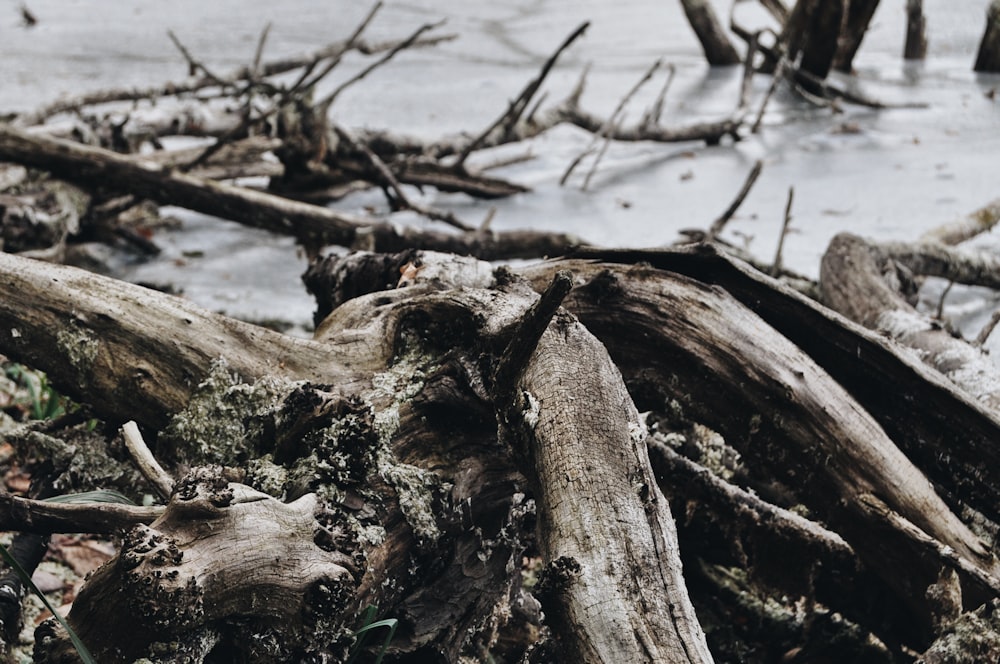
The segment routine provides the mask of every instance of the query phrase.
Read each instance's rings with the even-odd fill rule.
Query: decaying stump
[[[181,482],[165,513],[149,526],[135,526],[124,535],[118,555],[90,578],[74,602],[68,620],[99,661],[129,661],[153,655],[158,661],[203,661],[215,652],[252,661],[301,660],[316,651],[345,651],[352,630],[339,618],[353,598],[357,570],[343,539],[334,540],[324,524],[335,524],[344,517],[322,511],[313,493],[287,504],[245,486],[228,482],[219,468],[197,471]],[[35,661],[46,662],[68,661],[76,654],[66,635],[48,622],[36,636]],[[224,620],[236,618],[245,626],[245,631],[224,628]],[[259,637],[255,644],[243,640],[248,631]]]

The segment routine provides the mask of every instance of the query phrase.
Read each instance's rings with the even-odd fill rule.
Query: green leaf
[[[109,503],[131,505],[136,505],[136,503],[124,495],[118,492],[110,490],[97,490],[93,491],[83,492],[78,493],[61,495],[43,499],[44,502],[63,503]]]
[[[363,645],[370,631],[384,627],[390,629],[383,643],[377,658],[375,664],[381,664],[382,660],[395,633],[398,623],[398,619],[384,619],[376,622],[372,622],[376,612],[376,606],[368,606],[364,613],[362,620],[362,626],[355,633],[357,639],[351,650],[351,653],[347,661],[349,663],[355,660]]]
[[[84,664],[96,664],[95,660],[84,644],[65,620],[52,605],[47,598],[32,581],[30,576],[4,546],[0,545],[0,555],[11,567],[22,581],[42,602],[66,631]]]

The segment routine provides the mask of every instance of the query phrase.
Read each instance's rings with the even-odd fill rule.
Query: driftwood
[[[546,601],[554,624],[573,625],[576,631],[558,631],[559,641],[590,661],[631,661],[655,647],[655,661],[679,661],[680,653],[687,652],[690,658],[682,661],[711,661],[692,612],[682,605],[683,582],[678,575],[679,569],[671,522],[662,497],[658,498],[643,445],[642,425],[634,412],[618,410],[629,399],[620,381],[616,384],[609,360],[603,359],[604,366],[583,372],[599,380],[590,389],[595,400],[578,402],[589,414],[574,415],[573,395],[560,388],[563,360],[550,365],[552,358],[566,358],[565,351],[557,351],[559,346],[566,345],[577,362],[588,344],[599,359],[604,350],[578,324],[560,314],[555,323],[558,334],[545,334],[540,338],[537,359],[529,361],[515,384],[516,409],[512,411],[506,406],[503,420],[518,443],[511,442],[518,458],[522,457],[528,486],[536,486],[542,550],[553,566],[549,573],[551,589]],[[287,343],[283,336],[261,330],[263,336],[247,343],[243,326],[236,324],[229,332],[224,329],[231,321],[205,314],[196,314],[173,297],[143,292],[140,288],[120,284],[65,268],[59,268],[5,257],[7,280],[17,274],[18,284],[10,283],[12,292],[23,293],[25,297],[40,296],[39,287],[56,291],[65,288],[67,295],[79,289],[95,294],[91,306],[78,298],[74,304],[77,315],[74,325],[76,368],[93,377],[104,374],[104,380],[94,382],[93,389],[101,391],[100,383],[121,396],[107,398],[114,410],[143,411],[134,407],[141,399],[142,383],[152,387],[152,382],[134,380],[138,373],[148,378],[154,371],[148,357],[139,366],[149,367],[145,372],[121,360],[122,349],[115,340],[144,335],[153,343],[165,343],[176,349],[189,346],[185,363],[170,359],[171,373],[155,370],[160,385],[168,392],[174,391],[182,401],[211,370],[213,356],[234,359],[228,370],[246,376],[283,376],[287,378],[332,381],[338,385],[334,401],[349,400],[354,386],[369,395],[352,408],[360,414],[368,412],[368,406],[360,405],[372,399],[394,409],[413,409],[414,425],[437,407],[428,393],[419,398],[432,400],[419,407],[399,403],[400,396],[381,391],[376,373],[392,371],[391,359],[403,350],[391,340],[407,338],[412,332],[382,330],[378,332],[371,326],[409,326],[422,307],[425,311],[421,315],[429,324],[446,312],[451,334],[465,335],[479,349],[491,347],[487,339],[503,339],[517,323],[519,317],[531,300],[526,294],[518,296],[516,288],[504,296],[503,291],[445,291],[438,295],[424,288],[403,289],[388,298],[397,300],[397,306],[374,305],[387,299],[383,293],[356,299],[340,307],[322,328],[318,341]],[[355,580],[358,597],[348,603],[356,609],[367,603],[374,603],[384,610],[412,616],[415,640],[432,639],[432,634],[421,635],[429,616],[422,613],[430,599],[426,590],[418,589],[407,582],[396,592],[385,594],[383,579],[408,577],[406,570],[391,567],[409,559],[414,553],[405,553],[410,546],[429,547],[422,555],[430,553],[441,540],[441,529],[459,527],[464,518],[483,523],[479,508],[494,509],[492,499],[482,500],[480,491],[489,491],[495,480],[482,482],[469,476],[446,475],[432,481],[430,476],[420,481],[439,487],[426,496],[428,501],[441,490],[447,492],[437,497],[457,506],[474,505],[472,513],[463,515],[463,508],[455,515],[460,521],[447,527],[439,515],[423,514],[419,523],[408,498],[398,497],[404,516],[399,523],[402,530],[397,536],[387,532],[385,543],[366,552],[366,559],[375,566],[368,581]],[[157,634],[175,633],[182,627],[186,631],[225,619],[227,615],[240,615],[239,609],[232,614],[209,614],[196,611],[194,615],[202,618],[179,618],[178,607],[172,607],[179,622],[173,623],[154,609],[150,611],[151,624],[144,635],[137,629],[137,643],[126,655],[130,657],[150,646],[154,626]],[[581,471],[576,457],[547,456],[565,449],[565,441],[578,440],[585,446],[588,467],[593,468],[581,480],[592,472],[609,473],[605,478],[593,484],[574,480]],[[58,339],[45,344],[38,325],[46,325],[41,318],[22,318],[15,328],[18,336],[10,340],[32,338],[32,348],[60,354]],[[622,564],[609,571],[603,567],[605,547],[612,542],[629,542],[629,548],[612,557]],[[619,605],[625,612],[618,617],[593,599],[595,593],[604,598],[609,593],[624,593]],[[168,406],[171,397],[154,408],[146,408],[142,420],[157,423],[168,412],[182,405]],[[609,492],[605,498],[585,497],[574,509],[567,497],[579,490],[587,491],[590,485]],[[92,634],[87,625],[92,609],[81,609],[82,613],[71,617],[71,622],[85,634]],[[415,442],[400,442],[404,449],[397,451],[412,464],[417,461],[409,455],[441,454],[430,449],[404,451]],[[400,492],[401,471],[382,467],[379,474]],[[592,530],[599,522],[620,531],[579,540],[579,535]],[[455,655],[470,642],[465,630],[449,624],[448,629],[455,629]],[[602,440],[610,456],[608,462],[595,459],[596,448],[586,440]],[[448,370],[441,364],[443,357],[424,368],[447,382]],[[260,341],[285,347],[279,351],[266,351],[263,356],[246,350],[264,347]],[[609,502],[618,506],[620,519],[606,520],[603,512]],[[496,576],[478,581],[500,591],[507,585]],[[342,357],[339,365],[326,363],[311,351],[321,349],[328,358]],[[154,315],[140,322],[127,313],[138,308]],[[634,606],[641,600],[625,598],[640,596],[645,610],[641,615],[628,612],[627,607]],[[291,455],[293,460],[309,451],[295,448],[283,453],[279,447],[275,455]],[[406,608],[404,586],[418,593],[409,601],[416,602],[412,608]],[[608,404],[606,416],[594,419],[593,414],[599,403]],[[473,326],[464,333],[454,327],[454,322],[463,319]],[[637,446],[632,456],[620,457],[623,444]],[[165,541],[188,541],[190,536],[170,533]],[[505,545],[499,542],[495,546],[508,552],[502,555],[504,562],[510,555],[512,540]],[[181,568],[180,581],[201,576]],[[121,398],[124,385],[133,395],[131,405]],[[13,356],[20,356],[16,342],[3,350]],[[484,422],[475,420],[469,423],[482,436]],[[168,574],[170,565],[178,565],[179,558],[162,570],[172,585],[176,580]],[[411,433],[424,440],[427,433],[421,425]],[[583,519],[588,527],[572,526],[568,519]],[[58,652],[49,639],[43,639],[47,652]],[[498,302],[505,299],[512,301],[509,308],[496,309]],[[477,587],[477,601],[487,602],[482,587]],[[46,364],[40,356],[32,354],[29,359],[37,365]],[[499,470],[484,464],[481,471],[491,475]],[[109,570],[107,583],[120,583],[115,574]],[[494,589],[486,609],[500,599]],[[648,541],[642,544],[639,538],[644,529],[650,533]],[[479,624],[484,606],[471,618]],[[340,551],[348,557],[360,554],[358,550]],[[577,642],[572,633],[592,635]],[[97,649],[110,657],[110,644]],[[641,482],[636,493],[627,488],[634,482]],[[663,568],[649,567],[652,560],[660,560]],[[371,415],[379,422],[381,409],[376,408]],[[168,342],[164,335],[171,336],[179,332],[183,335]],[[483,545],[479,544],[466,551],[470,556]],[[586,515],[598,505],[602,514]],[[382,313],[373,321],[369,316],[374,310]],[[118,358],[113,364],[105,364],[104,358]],[[507,563],[503,562],[493,573],[502,572]],[[299,362],[307,362],[311,367],[303,371]],[[416,376],[401,376],[399,380],[415,380]],[[446,491],[445,486],[455,486],[457,493]],[[637,584],[637,580],[650,573],[654,575]],[[347,605],[336,604],[338,615]],[[467,440],[467,448],[460,456],[473,451]],[[649,476],[645,482],[639,479],[643,471]],[[478,323],[473,322],[488,312],[487,318]],[[111,590],[100,590],[100,583],[95,591],[98,595]],[[413,468],[410,473],[431,473]],[[584,417],[588,417],[586,428],[581,428]],[[579,625],[593,625],[580,632]],[[127,381],[120,386],[111,385],[120,380]],[[500,475],[510,478],[511,469]],[[485,428],[495,435],[495,426]],[[513,509],[509,501],[503,511]],[[174,320],[189,321],[178,326]],[[412,427],[404,423],[401,432]],[[618,392],[599,396],[612,389]],[[457,598],[449,596],[447,601],[455,602]],[[412,298],[423,291],[423,298]],[[511,489],[502,492],[509,498]],[[174,516],[171,521],[181,520],[181,516]],[[186,546],[177,544],[182,553]],[[53,380],[58,373],[54,365]],[[160,602],[156,596],[148,601]],[[412,343],[425,344],[414,338]],[[228,560],[238,554],[227,554]],[[197,368],[200,357],[203,365]],[[511,479],[504,479],[508,487]],[[637,520],[648,525],[639,526]]]
[[[672,526],[646,458],[644,425],[630,404],[709,425],[741,452],[750,484],[766,500],[804,504],[846,542],[762,505],[753,509],[779,517],[806,546],[819,547],[843,571],[865,576],[865,594],[836,598],[831,585],[789,583],[804,595],[818,594],[876,634],[921,650],[931,643],[942,612],[924,594],[945,567],[956,572],[964,609],[973,609],[1000,589],[994,557],[954,514],[964,504],[995,520],[999,502],[988,491],[983,443],[995,436],[998,422],[876,336],[866,333],[739,263],[709,251],[603,252],[604,265],[587,260],[561,261],[522,271],[546,295],[537,300],[512,273],[469,261],[409,253],[390,257],[362,254],[318,265],[309,283],[327,302],[315,341],[297,341],[210,315],[174,298],[68,269],[1,256],[5,285],[20,297],[0,309],[5,353],[49,370],[53,380],[98,406],[105,417],[132,417],[161,430],[156,453],[176,465],[235,464],[242,482],[294,497],[319,492],[333,522],[386,528],[380,541],[336,540],[337,598],[309,620],[325,620],[323,645],[292,629],[282,654],[346,647],[349,618],[368,602],[406,625],[393,648],[414,653],[433,643],[455,656],[495,645],[511,599],[521,595],[509,567],[530,537],[523,527],[537,500],[538,550],[546,562],[537,595],[560,647],[585,661],[630,661],[656,649],[655,661],[711,661],[688,604],[685,608]],[[176,625],[155,610],[127,656],[156,651],[163,635],[199,634],[202,651],[189,643],[173,653],[240,652],[251,661],[264,660],[262,651],[238,649],[249,634],[273,635],[274,610],[258,599],[254,620],[235,619],[246,609],[189,614]],[[317,482],[299,474],[307,456],[322,455],[324,435],[338,441],[350,431],[358,459]],[[433,576],[446,586],[433,590],[397,567],[412,557],[456,561]],[[622,609],[642,601],[645,614],[588,613],[594,594],[622,593]],[[457,585],[452,574],[486,550],[487,565],[473,586]],[[85,634],[101,612],[87,601],[70,618]],[[268,452],[279,468],[277,483],[249,460]],[[253,405],[254,418],[236,415],[237,427],[218,423],[239,402]],[[130,348],[171,348],[170,355],[121,360]],[[673,500],[696,500],[699,494],[659,477]],[[42,632],[42,654],[66,648],[58,633]],[[962,443],[941,457],[935,426]],[[175,561],[159,571],[197,580],[200,574]],[[704,508],[730,525],[738,517],[715,501]],[[113,563],[92,592],[122,582]],[[285,607],[308,606],[313,596],[299,586]],[[416,506],[403,490],[403,477],[424,487]],[[555,311],[565,289],[563,269],[574,273],[564,307],[574,315]],[[888,391],[903,403],[927,403],[920,416],[884,398]],[[379,440],[388,445],[393,462],[364,451]],[[777,583],[760,563],[752,577],[765,586]],[[715,482],[714,494],[731,506],[736,494]],[[59,326],[51,316],[72,308],[73,319]],[[209,445],[212,430],[236,439]],[[609,556],[607,547],[627,540],[629,548]],[[488,524],[495,530],[474,534],[468,524]],[[942,488],[944,500],[930,488],[924,471]],[[171,532],[163,542],[188,540]],[[845,362],[859,352],[866,362]],[[638,633],[621,625],[645,624]],[[379,426],[400,419],[384,434]],[[438,616],[443,600],[453,608]]]
[[[391,251],[413,246],[458,253],[470,253],[493,259],[561,253],[580,241],[567,235],[522,231],[502,233],[474,232],[462,234],[398,227],[386,222],[367,219],[245,188],[216,182],[177,172],[157,164],[61,140],[30,135],[8,126],[0,126],[0,158],[47,170],[68,181],[115,190],[203,212],[279,233],[293,235],[309,248],[328,244]]]
[[[416,200],[407,187],[428,185],[487,198],[524,190],[465,165],[475,150],[525,139],[567,121],[602,140],[738,140],[749,104],[745,93],[733,117],[674,129],[659,125],[660,101],[633,126],[591,114],[580,107],[584,81],[562,102],[542,109],[536,99],[551,68],[587,26],[570,33],[499,117],[480,132],[428,141],[334,125],[327,114],[339,91],[426,37],[425,25],[316,103],[315,86],[359,40],[374,10],[345,43],[306,60],[290,88],[267,83],[262,37],[252,66],[223,78],[179,44],[202,89],[235,90],[246,106],[223,121],[212,146],[134,155],[171,122],[146,135],[107,115],[92,145],[54,137],[51,127],[0,126],[0,157],[65,179],[78,218],[138,209],[146,200],[182,206],[296,237],[316,258],[304,279],[318,302],[314,340],[294,339],[202,310],[184,300],[68,268],[0,253],[0,354],[44,370],[59,390],[86,405],[73,419],[132,420],[124,444],[142,470],[121,480],[132,494],[157,493],[164,506],[58,505],[9,496],[0,503],[3,526],[28,533],[123,531],[120,553],[90,578],[74,603],[68,621],[103,661],[304,661],[345,659],[367,606],[400,622],[387,654],[401,661],[738,662],[759,643],[759,661],[811,661],[820,656],[867,662],[942,661],[951,641],[970,652],[998,636],[989,612],[1000,595],[1000,465],[994,372],[982,363],[977,384],[967,380],[978,358],[956,365],[954,348],[969,348],[939,328],[888,336],[916,314],[906,299],[914,274],[998,286],[996,262],[936,244],[876,244],[838,235],[823,262],[823,301],[874,332],[804,297],[710,243],[671,250],[601,250],[568,235],[480,230]],[[824,79],[831,66],[848,68],[877,2],[799,2],[790,10],[772,0],[764,4],[786,27],[774,49],[750,41],[745,91],[758,49],[793,79],[826,96],[837,92]],[[392,209],[410,209],[456,227],[446,230],[409,229],[284,197],[323,200],[331,187],[381,186]],[[48,460],[62,490],[84,490],[97,481],[69,470],[77,448],[111,457],[114,434],[91,432]],[[75,661],[68,635],[49,620],[36,632],[36,661]],[[72,428],[69,421],[10,436],[21,452],[42,456]],[[63,245],[72,233],[72,213],[37,247],[10,233],[7,247],[59,259],[44,243]],[[40,196],[4,194],[5,232]],[[489,259],[563,254],[558,261],[502,269],[467,256]],[[913,336],[949,347],[919,359],[897,343]],[[214,181],[250,174],[271,177],[267,192]],[[364,251],[319,257],[327,243]],[[713,242],[742,195],[704,237]],[[997,215],[989,205],[973,220],[981,227]]]
[[[915,294],[915,275],[939,276],[956,282],[992,286],[1000,285],[997,262],[990,257],[965,255],[941,245],[870,244],[854,236],[843,234],[834,239],[824,257],[821,270],[821,290],[824,303],[850,318],[919,350],[924,360],[994,410],[1000,409],[1000,385],[994,367],[982,351],[956,338],[943,326],[917,313],[904,296]]]

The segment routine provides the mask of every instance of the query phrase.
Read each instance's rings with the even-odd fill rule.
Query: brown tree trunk
[[[858,51],[873,16],[879,4],[879,0],[849,0],[847,18],[841,35],[840,35],[838,47],[832,66],[839,71],[850,73],[853,67],[853,61]]]
[[[986,25],[985,31],[980,44],[974,68],[976,72],[1000,72],[1000,0],[992,0],[987,10]]]
[[[907,22],[906,39],[904,47],[904,58],[908,60],[923,60],[926,55],[927,46],[926,29],[926,21],[922,8],[922,0],[907,0]]]
[[[742,60],[726,34],[707,0],[681,0],[682,8],[698,38],[709,64],[713,66],[725,66],[739,64]]]
[[[781,41],[786,47],[786,55],[793,62],[800,58],[799,69],[821,80],[826,78],[832,67],[837,53],[844,22],[847,18],[846,4],[848,0],[798,0],[791,12],[782,32]]]

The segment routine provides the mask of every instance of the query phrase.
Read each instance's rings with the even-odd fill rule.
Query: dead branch
[[[783,260],[783,249],[785,240],[788,234],[792,217],[791,212],[794,196],[794,188],[790,186],[783,218],[782,226],[776,251],[770,274],[776,277],[780,275],[783,268],[782,264]]]
[[[128,451],[142,474],[164,500],[169,500],[172,493],[175,481],[159,464],[146,444],[139,430],[138,425],[131,420],[123,425],[121,429]]]
[[[661,64],[658,59],[644,74],[636,84],[624,96],[599,130],[594,133],[590,144],[570,165],[564,173],[560,180],[560,185],[565,184],[575,167],[586,156],[593,153],[595,144],[603,139],[602,147],[594,159],[581,187],[584,191],[588,188],[590,181],[606,151],[611,141],[610,137],[612,133],[621,123],[620,119],[625,107],[631,99],[654,74]],[[646,124],[644,119],[641,124]]]
[[[482,132],[463,146],[458,152],[454,167],[461,168],[472,152],[486,146],[493,146],[514,140],[512,134],[528,106],[562,53],[585,32],[590,22],[584,22],[573,31],[544,63],[538,75],[528,83],[522,91],[509,105],[507,110],[495,121]]]
[[[900,352],[898,345],[832,312],[708,244],[673,250],[576,250],[575,256],[627,264],[645,263],[724,288],[810,356],[857,400],[910,459],[917,463],[958,510],[966,504],[996,522],[1000,522],[1000,481],[1000,462],[992,433],[1000,424],[998,417],[912,354]],[[939,441],[950,441],[947,454],[940,454]],[[913,403],[923,404],[914,410]]]
[[[366,159],[377,174],[376,179],[387,191],[389,202],[393,209],[407,209],[415,211],[430,219],[441,221],[462,231],[470,231],[475,230],[460,220],[452,213],[436,210],[413,202],[409,198],[391,170],[367,145],[356,140],[350,132],[334,123],[333,128],[337,136],[352,149],[358,152]],[[391,189],[392,195],[388,194]]]
[[[0,126],[0,159],[41,168],[69,181],[133,194],[165,204],[173,204],[297,238],[309,248],[332,244],[374,250],[397,251],[411,246],[463,254],[474,254],[489,259],[508,257],[559,254],[581,242],[570,235],[528,231],[483,234],[475,233],[457,234],[398,227],[383,221],[366,219],[244,188],[207,181],[99,149],[40,136],[33,136],[8,126]]]
[[[920,239],[923,242],[935,242],[944,245],[956,245],[990,230],[1000,222],[1000,199],[996,199],[968,215],[937,227],[923,234]]]
[[[923,251],[889,244],[885,248],[848,234],[840,234],[832,241],[822,261],[820,282],[823,301],[833,309],[856,321],[886,334],[903,344],[919,349],[925,362],[940,371],[975,398],[997,412],[1000,407],[1000,380],[992,364],[982,351],[959,339],[917,312],[904,296],[913,290],[914,268],[936,271],[947,279],[951,276],[965,278],[996,279],[996,275],[969,261],[954,262],[955,252],[942,247],[925,247]]]
[[[82,503],[50,502],[19,497],[0,492],[0,530],[47,534],[56,533],[80,533],[113,534],[138,524],[147,524],[162,516],[163,507],[144,507],[111,503]]]
[[[100,90],[56,101],[32,112],[20,114],[14,120],[14,125],[23,127],[41,124],[53,116],[87,107],[123,101],[136,101],[181,95],[217,86],[217,82],[207,77],[193,80],[166,83],[145,88],[123,88]],[[262,64],[258,76],[267,77],[279,75],[330,58],[337,58],[350,48],[367,56],[390,50],[399,46],[400,40],[372,43],[356,39],[335,42],[309,53],[289,58],[276,59]],[[455,34],[420,38],[413,46],[424,47],[455,39]],[[253,71],[247,67],[242,67],[221,78],[227,81],[238,81],[252,78]]]
[[[762,171],[763,165],[763,160],[757,160],[748,175],[732,203],[711,225],[707,234],[706,240],[713,241],[721,234],[725,226],[735,213],[743,202]]]

